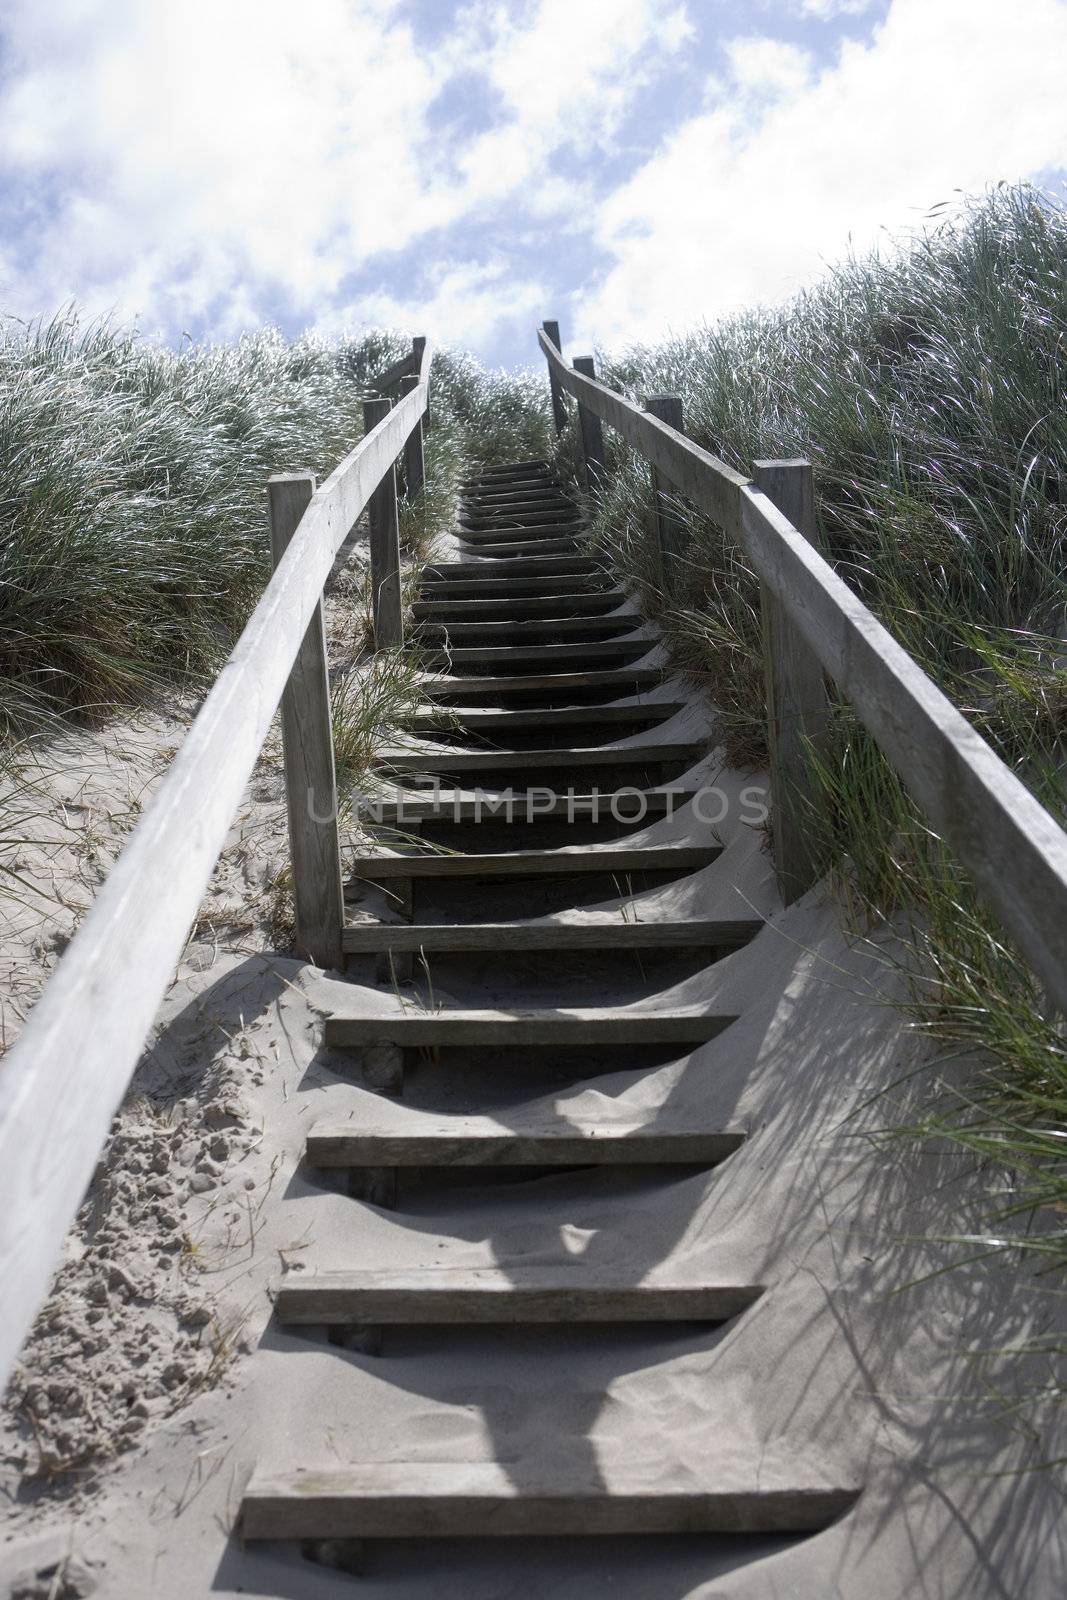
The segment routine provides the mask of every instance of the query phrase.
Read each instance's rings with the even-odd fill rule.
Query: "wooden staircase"
[[[579,510],[539,461],[488,469],[465,484],[456,558],[429,566],[413,611],[430,661],[420,706],[402,740],[381,755],[382,797],[364,805],[364,816],[383,828],[382,846],[353,860],[349,895],[378,896],[385,920],[352,922],[343,945],[359,981],[325,1023],[325,1045],[358,1066],[384,1056],[388,1070],[364,1081],[402,1097],[408,1063],[430,1052],[440,1074],[462,1074],[470,1052],[487,1053],[505,1077],[524,1052],[580,1078],[634,1059],[677,1060],[726,1032],[735,1019],[725,1011],[648,996],[606,1006],[560,1003],[551,963],[595,958],[712,963],[753,938],[759,921],[681,915],[634,921],[609,903],[704,871],[721,851],[698,822],[668,838],[644,837],[650,826],[692,797],[690,773],[706,753],[706,739],[670,730],[687,702],[661,686],[653,631],[582,546]],[[555,1462],[369,1462],[359,1458],[359,1416],[338,1421],[352,1460],[265,1460],[243,1494],[242,1532],[250,1540],[296,1539],[317,1559],[350,1565],[350,1542],[377,1538],[588,1535],[811,1534],[846,1512],[859,1492],[821,1459],[771,1461],[760,1451],[731,1451],[707,1482],[681,1463],[652,1476],[619,1463],[591,1476],[586,1462],[569,1474]],[[730,1268],[702,1273],[668,1262],[651,1270],[590,1269],[563,1254],[557,1262],[492,1266],[300,1271],[279,1285],[277,1323],[377,1362],[388,1384],[390,1328],[604,1324],[601,1340],[620,1324],[711,1324],[774,1313],[760,1302],[768,1286]],[[394,1205],[405,1174],[450,1169],[709,1169],[739,1149],[746,1135],[737,1127],[556,1116],[511,1101],[506,1116],[397,1107],[407,1124],[384,1132],[361,1128],[327,1087],[305,1151],[309,1170],[346,1176],[351,1197]],[[426,987],[432,959],[473,964],[475,992],[480,960],[534,962],[517,1002],[438,1006]],[[639,825],[614,814],[610,800],[636,794],[644,804]],[[376,992],[358,964],[385,958]],[[503,895],[517,896],[507,917],[493,912]],[[537,897],[550,891],[557,899],[546,913]]]

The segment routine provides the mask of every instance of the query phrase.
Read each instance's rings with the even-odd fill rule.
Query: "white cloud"
[[[795,94],[805,87],[812,73],[813,63],[809,53],[790,43],[757,36],[734,39],[728,42],[726,50],[733,87],[756,94]]]
[[[1067,123],[1062,79],[1067,50],[1067,6],[1055,0],[897,0],[869,43],[845,42],[837,62],[816,77],[799,55],[769,41],[736,43],[729,53],[735,76],[702,113],[683,124],[650,160],[601,205],[597,235],[615,262],[603,281],[580,296],[580,341],[637,341],[755,301],[776,299],[817,275],[823,262],[876,241],[881,228],[912,224],[930,204],[1001,178],[1015,179],[1067,164]]]
[[[791,0],[791,9],[800,16],[822,21],[829,21],[839,16],[863,14],[872,8],[875,0]]]
[[[314,322],[348,299],[343,281],[368,265],[518,195],[543,217],[575,201],[575,182],[551,171],[555,155],[586,139],[603,145],[641,81],[685,38],[684,14],[673,0],[540,0],[516,17],[514,6],[473,0],[440,45],[424,51],[400,0],[177,0],[159,4],[128,0],[9,0],[4,9],[8,72],[0,96],[0,168],[11,191],[44,197],[35,218],[9,211],[7,232],[20,231],[0,282],[0,309],[31,315],[76,296],[89,313],[142,314],[146,327],[176,330],[191,321],[224,337],[279,310]],[[488,133],[448,140],[435,133],[431,119],[436,95],[473,74],[493,96],[494,122]],[[460,286],[432,302],[448,322],[441,337],[477,337],[477,309],[487,312],[474,242],[465,278],[471,299],[464,305]]]
[[[494,258],[481,263],[439,262],[427,273],[424,285],[412,295],[400,298],[384,290],[360,298],[357,305],[341,308],[316,324],[317,331],[328,335],[352,327],[361,322],[425,334],[432,338],[468,346],[483,342],[504,326],[527,331],[532,349],[534,344],[533,330],[548,300],[544,284],[532,278],[516,278],[507,260]]]

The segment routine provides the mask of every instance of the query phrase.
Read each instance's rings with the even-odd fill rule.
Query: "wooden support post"
[[[368,502],[370,533],[370,565],[374,635],[377,650],[403,645],[403,627],[395,464],[389,468]],[[367,434],[389,413],[393,402],[385,397],[364,401],[364,429]]]
[[[586,486],[589,493],[594,495],[602,483],[606,474],[602,425],[599,417],[579,402],[578,409],[586,473]],[[575,358],[573,366],[576,371],[590,378],[596,378],[593,356]]]
[[[334,757],[323,608],[321,598],[297,653],[281,702],[283,746],[297,948],[322,968],[341,968],[344,913]],[[315,478],[309,473],[271,476],[268,486],[273,566],[277,568],[315,491]]]
[[[560,436],[566,427],[567,413],[562,390],[552,368],[549,366],[549,380],[552,409],[556,433]],[[545,320],[543,324],[544,333],[558,352],[562,353],[559,325],[556,321]]]
[[[807,750],[824,747],[829,717],[829,704],[822,667],[800,633],[765,586],[760,585],[767,697],[771,792],[771,818],[776,869],[784,902],[790,904],[813,886],[820,874],[810,848],[812,809],[817,803],[810,780]],[[817,541],[812,466],[807,460],[755,461],[754,482],[811,543]]]
[[[407,501],[411,503],[420,495],[424,487],[425,477],[423,423],[421,419],[406,442],[403,453],[404,465],[405,491]],[[400,381],[400,394],[402,398],[418,386],[418,375],[409,375]]]
[[[678,516],[672,513],[663,500],[664,488],[658,469],[652,465],[650,474],[657,529],[657,535],[665,586],[670,586],[675,576],[674,563],[680,552],[680,529]],[[680,433],[684,432],[683,419],[683,402],[681,396],[674,394],[659,394],[647,397],[644,410],[666,423]]]
[[[418,378],[427,341],[426,336],[415,336],[412,341],[413,362],[414,376]],[[423,418],[422,425],[423,432],[427,434],[431,432],[431,417],[430,398],[428,393],[426,408]]]

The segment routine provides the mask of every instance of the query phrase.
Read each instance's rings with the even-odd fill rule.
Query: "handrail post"
[[[334,754],[322,595],[305,633],[281,699],[282,736],[297,948],[321,968],[343,968],[342,942],[344,909]],[[315,479],[311,473],[273,475],[268,482],[273,567],[278,567],[315,492]]]
[[[399,527],[395,463],[389,467],[368,503],[373,628],[376,649],[402,646],[403,642],[403,624],[399,546]],[[387,398],[377,398],[364,401],[364,429],[367,434],[390,413],[392,401]]]
[[[420,376],[423,357],[427,340],[426,336],[415,336],[412,340],[413,366],[416,378]],[[427,392],[426,407],[422,421],[422,429],[425,434],[432,432],[430,396]]]
[[[768,716],[769,760],[775,866],[784,902],[788,905],[814,885],[820,873],[811,848],[812,819],[817,802],[809,762],[809,752],[825,744],[830,707],[822,667],[799,631],[765,585],[761,584],[761,607]],[[811,543],[817,536],[812,466],[808,461],[795,459],[754,461],[754,483]]]
[[[672,565],[678,554],[679,521],[676,515],[672,515],[664,503],[662,483],[657,468],[653,465],[650,469],[651,484],[656,520],[657,536],[665,584],[673,578]],[[680,433],[684,432],[682,397],[676,394],[658,394],[647,397],[644,408],[646,412],[667,424]]]
[[[425,482],[425,460],[424,453],[423,420],[420,419],[409,436],[403,450],[405,490],[406,500],[411,504],[422,492]],[[400,382],[400,397],[404,397],[419,385],[418,374],[405,376]]]
[[[605,476],[605,460],[602,425],[599,417],[579,401],[578,410],[585,464],[586,486],[590,494],[594,494],[599,488]],[[587,378],[596,378],[593,356],[574,358],[573,368]]]
[[[562,434],[566,426],[567,413],[562,390],[550,364],[549,369],[549,380],[552,410],[557,436]],[[561,355],[562,350],[559,325],[557,321],[546,319],[542,325],[545,334]]]

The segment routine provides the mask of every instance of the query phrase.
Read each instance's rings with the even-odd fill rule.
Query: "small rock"
[[[177,1361],[171,1361],[163,1370],[161,1376],[164,1386],[169,1390],[173,1390],[187,1380],[188,1373],[187,1368],[184,1363]]]
[[[189,1180],[189,1188],[192,1193],[200,1194],[208,1192],[218,1186],[218,1178],[210,1172],[197,1171]]]
[[[193,1327],[204,1327],[212,1320],[212,1312],[210,1306],[201,1302],[187,1302],[180,1310],[179,1314],[182,1322]]]
[[[209,1143],[209,1155],[216,1161],[223,1162],[227,1159],[230,1153],[230,1144],[228,1139],[220,1133]]]
[[[145,1185],[145,1192],[155,1197],[164,1197],[173,1193],[173,1183],[163,1176],[157,1176],[148,1180]]]
[[[205,1108],[203,1116],[204,1125],[210,1129],[220,1129],[234,1127],[240,1125],[243,1120],[243,1108],[233,1101],[220,1104],[212,1104]]]

